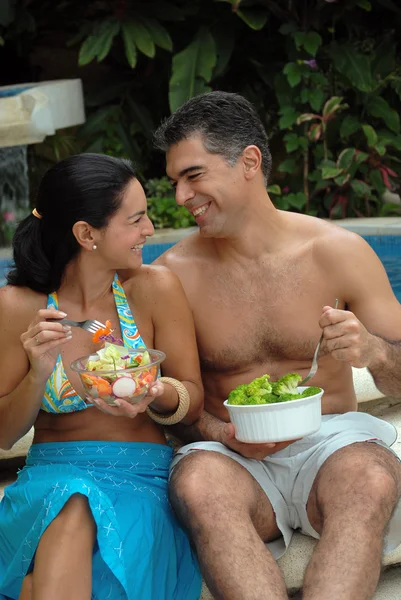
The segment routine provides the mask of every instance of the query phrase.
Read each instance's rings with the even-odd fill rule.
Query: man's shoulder
[[[175,244],[156,259],[153,264],[167,267],[174,271],[180,268],[185,268],[186,265],[195,260],[200,258],[205,252],[205,243],[201,238],[198,231],[196,231]]]
[[[303,237],[311,242],[316,251],[326,252],[327,250],[330,254],[335,250],[352,248],[353,247],[364,247],[368,244],[361,236],[331,221],[307,215],[301,215],[296,213],[292,213],[290,218],[292,221],[292,228],[296,233],[298,237]],[[341,245],[341,249],[336,245]]]

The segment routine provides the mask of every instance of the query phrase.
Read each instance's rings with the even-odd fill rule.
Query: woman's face
[[[111,264],[113,269],[131,269],[139,267],[142,263],[142,249],[147,237],[154,235],[154,227],[147,214],[147,204],[144,190],[137,179],[133,179],[128,185],[119,209],[110,220],[108,225],[104,230],[97,244],[97,251],[105,260]]]

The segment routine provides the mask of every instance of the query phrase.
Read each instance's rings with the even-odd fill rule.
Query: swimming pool
[[[401,303],[401,236],[393,235],[386,235],[370,236],[362,236],[368,242],[378,255],[384,265],[395,294]],[[148,264],[152,262],[162,253],[173,245],[173,243],[165,243],[161,244],[148,244],[143,247],[143,259],[144,263]],[[11,262],[5,259],[0,260],[0,286],[5,284],[4,278]]]

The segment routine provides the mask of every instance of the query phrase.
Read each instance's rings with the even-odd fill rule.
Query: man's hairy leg
[[[322,466],[314,482],[309,498],[307,510],[310,522],[321,538],[313,555],[305,576],[303,591],[303,600],[368,600],[373,597],[379,580],[381,565],[381,558],[384,532],[401,493],[401,466],[397,458],[386,449],[372,442],[363,442],[350,445],[335,452]]]
[[[196,451],[183,458],[174,469],[170,482],[170,500],[179,518],[188,529],[196,547],[203,574],[210,590],[216,600],[283,600],[288,598],[284,581],[274,559],[262,541],[276,538],[280,535],[271,504],[257,482],[243,467],[227,456],[212,451]]]

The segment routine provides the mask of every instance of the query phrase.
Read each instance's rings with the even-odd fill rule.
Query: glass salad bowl
[[[71,363],[71,369],[78,373],[87,396],[94,399],[100,398],[111,406],[115,405],[115,401],[121,399],[133,404],[139,402],[147,393],[152,383],[156,381],[159,371],[159,365],[166,357],[164,353],[158,350],[141,348],[135,349],[130,349],[105,342],[105,347],[93,354],[79,358]]]

